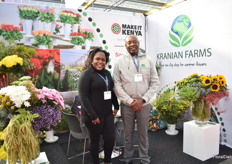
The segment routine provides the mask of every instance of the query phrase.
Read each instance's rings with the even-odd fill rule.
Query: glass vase
[[[206,101],[204,100],[199,101],[193,102],[192,113],[193,119],[194,119],[196,124],[199,125],[206,125],[210,119],[211,116],[210,109],[211,108],[206,105]]]

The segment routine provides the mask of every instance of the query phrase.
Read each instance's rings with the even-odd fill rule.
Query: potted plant
[[[90,42],[93,41],[94,35],[93,34],[93,30],[89,29],[82,29],[80,31],[87,36],[85,36],[85,47],[86,49],[90,49]]]
[[[66,40],[70,40],[71,26],[73,26],[75,24],[76,20],[75,21],[76,17],[76,14],[74,12],[66,10],[63,10],[63,11],[59,13],[59,16],[60,22],[64,24],[64,39]]]
[[[60,32],[60,28],[61,30],[62,26],[58,24],[56,24],[55,29],[55,34],[61,33]]]
[[[31,6],[27,6],[25,5],[23,6],[18,6],[19,16],[21,19],[26,20],[33,20],[33,21],[37,19],[39,15],[39,12],[37,8]]]
[[[227,98],[230,96],[229,95],[226,82],[225,77],[221,75],[211,76],[199,75],[196,73],[191,75],[184,79],[177,82],[176,87],[178,88],[179,96],[183,99],[189,101],[191,104],[192,111],[192,115],[196,123],[197,124],[202,125],[207,124],[208,120],[210,119],[211,115],[210,107],[213,106],[217,106],[219,102],[223,97]]]
[[[25,29],[26,35],[27,37],[31,37],[32,35],[31,36],[32,29],[32,25],[33,21],[34,21],[38,18],[39,14],[39,12],[37,8],[31,6],[27,6],[26,5],[22,6],[18,6],[19,16],[22,19],[23,23],[23,29]]]
[[[32,33],[34,36],[34,42],[33,44],[38,47],[39,45],[39,48],[44,49],[45,49],[51,46],[52,41],[51,37],[51,33],[48,31],[33,31]],[[44,46],[46,47],[41,47],[41,45]]]
[[[55,17],[54,12],[52,9],[40,9],[39,12],[39,19],[43,24],[43,30],[45,31],[49,31],[50,33],[52,29],[51,28],[51,22],[55,21]]]
[[[2,36],[4,40],[8,42],[8,44],[10,44],[17,40],[20,41],[23,37],[24,36],[20,33],[21,29],[19,29],[19,28],[12,25],[3,24],[5,25],[1,25],[0,28],[0,36]]]
[[[81,47],[85,42],[85,39],[86,35],[85,34],[80,32],[81,33],[72,33],[70,34],[71,38],[71,43],[77,46],[80,46],[79,49],[81,49]]]
[[[168,130],[166,130],[166,133],[172,135],[174,135],[178,133],[177,129],[176,131],[175,129],[175,125],[183,116],[187,111],[187,110],[189,107],[190,106],[188,101],[183,100],[179,99],[177,95],[174,93],[174,89],[167,89],[167,90],[160,94],[159,95],[154,101],[152,104],[153,104],[156,110],[158,110],[160,119],[164,121],[168,124]]]

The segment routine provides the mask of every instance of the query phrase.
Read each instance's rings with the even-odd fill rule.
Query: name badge
[[[142,82],[143,81],[142,74],[134,74],[134,82]]]
[[[108,100],[111,99],[111,91],[105,91],[104,94],[104,100]]]

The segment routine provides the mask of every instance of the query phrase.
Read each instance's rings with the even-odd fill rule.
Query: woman
[[[116,96],[113,91],[114,83],[112,78],[110,72],[105,69],[106,64],[109,60],[109,56],[110,54],[106,51],[98,48],[91,51],[86,61],[84,70],[81,75],[79,81],[79,94],[83,109],[83,119],[89,131],[90,135],[90,150],[93,161],[94,164],[99,164],[99,145],[100,137],[102,136],[104,143],[104,164],[109,164],[111,161],[111,156],[113,148],[115,141],[115,136],[114,117],[119,109],[119,105]],[[114,111],[112,111],[112,104],[114,107]]]

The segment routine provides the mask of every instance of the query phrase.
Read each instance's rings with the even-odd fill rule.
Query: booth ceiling
[[[63,7],[75,9],[81,9],[99,11],[103,12],[118,13],[130,15],[149,15],[155,12],[166,9],[167,8],[185,1],[188,1],[186,0],[5,0],[5,2],[11,2],[19,3],[19,1],[28,3],[30,4],[43,5],[55,7]]]

